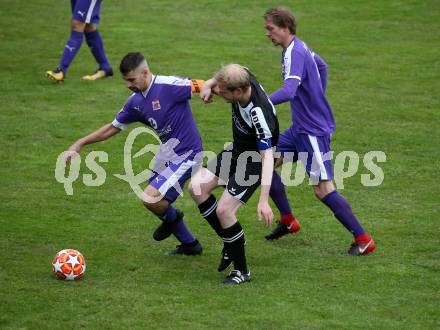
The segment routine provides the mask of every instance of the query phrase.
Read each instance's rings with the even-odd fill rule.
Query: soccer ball
[[[78,251],[73,249],[64,249],[57,253],[52,263],[54,272],[57,278],[65,280],[80,280],[84,274],[86,270],[86,265],[84,256]]]

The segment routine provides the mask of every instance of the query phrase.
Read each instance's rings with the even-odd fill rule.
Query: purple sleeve
[[[291,79],[291,78],[301,80],[303,76],[304,68],[304,57],[305,55],[301,52],[297,50],[293,50],[291,56],[286,58],[284,64],[284,65],[287,69],[286,73],[284,76],[284,80]]]
[[[138,111],[133,110],[133,106],[132,97],[130,97],[127,101],[124,106],[116,116],[115,120],[112,123],[113,126],[121,129],[125,129],[130,123],[137,122],[138,120]]]
[[[175,101],[179,102],[183,102],[188,100],[191,99],[192,95],[191,88],[191,82],[189,79],[185,78],[175,77],[175,79],[169,86],[169,91]]]
[[[324,60],[317,54],[315,52],[314,57],[314,59],[317,65],[318,70],[320,77],[321,82],[324,93],[325,93],[327,83],[328,75],[328,66]]]
[[[273,93],[269,96],[269,98],[274,105],[275,105],[289,101],[294,99],[297,89],[300,83],[300,80],[296,79],[288,79],[284,81],[284,86]]]

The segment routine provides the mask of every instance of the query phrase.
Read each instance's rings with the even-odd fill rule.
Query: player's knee
[[[196,183],[191,180],[188,186],[188,190],[192,198],[193,196],[193,198],[197,195],[196,193],[196,189],[195,185]]]
[[[143,205],[150,210],[154,208],[154,207],[157,202],[155,202],[153,197],[151,196],[145,195],[147,196],[143,196],[142,201]]]
[[[228,219],[232,217],[233,215],[233,213],[228,205],[227,205],[223,203],[219,203],[216,210],[217,216],[220,219]]]
[[[321,190],[316,186],[315,188],[314,186],[314,194],[316,198],[320,200],[324,197]]]
[[[142,202],[144,205],[146,207],[151,210],[154,210],[162,199],[162,195],[158,194],[151,191],[150,190],[148,186],[147,188],[142,194]]]
[[[80,32],[84,32],[86,25],[86,23],[73,19],[71,23],[71,28],[73,31]]]
[[[334,186],[331,181],[322,181],[316,186],[314,186],[314,193],[316,197],[320,200],[321,200],[327,195],[333,191],[335,190]]]
[[[86,24],[84,30],[85,33],[89,33],[93,32],[97,29],[97,25],[95,24]]]
[[[190,181],[189,187],[188,185],[189,192],[193,199],[195,199],[195,200],[199,197],[207,193],[206,191],[206,187],[201,183],[203,182],[196,177]]]

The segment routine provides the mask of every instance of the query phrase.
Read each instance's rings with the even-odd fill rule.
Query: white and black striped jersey
[[[257,151],[264,150],[276,145],[279,134],[279,125],[275,108],[264,91],[262,87],[254,76],[249,71],[251,79],[251,86],[252,90],[249,103],[243,108],[238,102],[232,104],[232,118],[233,140],[233,150],[240,153],[246,151]]]

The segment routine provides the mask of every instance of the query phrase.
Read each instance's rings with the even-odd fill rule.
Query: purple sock
[[[108,61],[105,53],[102,39],[100,34],[98,30],[93,31],[88,33],[85,33],[86,41],[92,53],[96,60],[99,65],[99,68],[106,71],[110,71],[111,67]]]
[[[184,223],[183,219],[179,223],[176,229],[173,233],[176,238],[183,244],[187,244],[191,243],[195,241],[194,237],[186,226],[185,221]],[[163,221],[168,222],[172,222],[176,220],[177,214],[176,210],[170,203],[164,213],[160,216],[158,217]]]
[[[163,214],[159,216],[160,219],[165,222],[172,222],[176,219],[177,215],[176,209],[170,204],[169,204],[167,208]]]
[[[65,73],[67,73],[67,71],[71,63],[78,52],[81,46],[83,38],[83,32],[71,31],[71,34],[69,39],[66,44],[62,55],[60,67],[59,68]]]
[[[321,201],[328,207],[332,210],[335,216],[347,230],[349,230],[355,237],[361,235],[365,233],[365,231],[353,213],[351,208],[348,202],[335,190],[324,197]]]
[[[182,243],[185,244],[189,244],[195,241],[196,240],[187,227],[183,219],[180,221],[177,228],[176,229],[173,233],[176,238]]]
[[[272,200],[275,204],[279,211],[281,215],[291,214],[292,212],[291,208],[288,201],[284,185],[282,182],[281,178],[278,174],[278,173],[274,171],[273,174],[271,186],[269,194]]]

